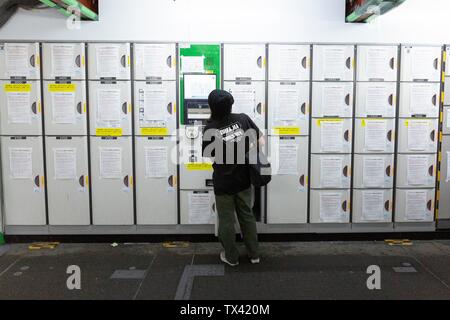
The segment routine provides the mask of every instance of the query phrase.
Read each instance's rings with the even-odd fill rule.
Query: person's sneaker
[[[226,259],[226,256],[224,251],[223,250],[220,254],[220,260],[225,263],[229,265],[230,266],[234,267],[239,265],[239,262],[233,263],[232,263]]]
[[[251,265],[252,264],[259,264],[260,262],[260,258],[253,258],[255,259],[250,258]]]

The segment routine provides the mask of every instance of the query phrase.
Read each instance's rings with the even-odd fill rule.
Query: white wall
[[[147,41],[192,41],[225,42],[229,41],[250,42],[342,42],[435,43],[450,43],[450,0],[408,0],[400,7],[370,24],[344,24],[345,0],[127,0],[100,0],[100,22],[83,22],[80,30],[67,30],[66,25],[66,18],[48,10],[20,11],[0,30],[0,39],[29,40],[124,40]]]

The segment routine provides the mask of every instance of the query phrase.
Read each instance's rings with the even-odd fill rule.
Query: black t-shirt
[[[214,191],[216,195],[233,195],[249,188],[251,184],[248,165],[245,159],[245,155],[252,146],[258,147],[258,141],[262,134],[259,129],[247,114],[231,114],[219,120],[209,119],[203,131],[203,139],[202,148],[204,157],[214,158],[213,167],[214,171],[213,175]]]

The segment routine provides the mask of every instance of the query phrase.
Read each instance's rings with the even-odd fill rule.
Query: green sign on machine
[[[3,233],[0,232],[0,245],[6,244],[5,243],[4,237]]]
[[[183,126],[184,122],[184,73],[197,73],[212,74],[216,75],[216,89],[221,87],[221,44],[180,44],[179,52],[180,62],[180,101],[179,105],[180,111],[180,122]],[[203,60],[200,64],[197,62]]]

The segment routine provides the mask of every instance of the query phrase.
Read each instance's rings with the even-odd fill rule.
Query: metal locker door
[[[137,225],[168,225],[177,224],[177,179],[176,144],[176,137],[136,137],[136,199],[137,221]]]
[[[39,43],[0,43],[0,79],[8,79],[15,78],[33,80],[40,80],[40,62]]]
[[[309,96],[309,82],[269,82],[269,88],[268,86],[269,95],[268,99],[269,103],[268,108],[268,125],[269,133],[275,135],[309,135],[309,111],[310,107]]]
[[[52,80],[60,78],[75,80],[85,80],[86,76],[85,67],[85,43],[42,43],[43,57],[43,76],[45,80]]]
[[[308,81],[310,78],[310,67],[311,62],[310,53],[310,45],[299,45],[269,44],[269,58],[270,60],[268,65],[269,75],[269,81]]]
[[[3,186],[5,226],[23,226],[46,225],[45,190],[44,165],[43,154],[43,144],[42,137],[2,137],[2,158]]]
[[[376,117],[395,118],[396,114],[396,96],[397,86],[396,82],[378,82],[374,83],[366,82],[356,83],[356,107],[355,111],[356,117],[366,118],[367,117]]]
[[[176,80],[176,48],[175,44],[154,44],[136,43],[134,46],[134,80]]]
[[[400,119],[398,131],[399,136],[398,153],[437,153],[438,127],[438,119]]]
[[[132,135],[132,111],[131,88],[131,82],[129,81],[108,82],[100,81],[89,81],[90,113],[90,136],[96,135],[98,136],[109,135],[112,131],[113,135],[123,135],[125,136]],[[108,110],[103,111],[99,109],[99,100],[110,98],[112,93],[117,101],[112,101],[116,104],[114,108],[109,107]],[[114,113],[112,116],[105,112]]]
[[[267,220],[269,224],[290,224],[307,223],[308,182],[308,137],[270,137],[269,144],[269,152],[272,162],[273,173],[272,180],[267,187]],[[283,163],[280,161],[281,156],[280,145],[285,142],[291,147],[295,147],[290,153],[290,157],[294,156],[297,161],[296,167],[289,168],[285,168],[278,166]],[[296,155],[292,151],[296,151]],[[286,158],[283,162],[286,163]]]
[[[439,118],[440,96],[441,83],[401,83],[400,88],[400,107],[399,116],[404,118],[413,117]]]
[[[1,135],[28,135],[26,136],[42,135],[42,118],[40,81],[0,81],[0,102],[2,106],[0,109],[0,131]]]
[[[352,147],[352,119],[313,119],[312,124],[312,153],[351,153]]]
[[[313,81],[353,81],[354,77],[353,73],[354,67],[354,45],[313,45]]]
[[[266,109],[265,103],[266,99],[265,94],[265,82],[248,82],[244,81],[234,82],[224,81],[224,90],[229,91],[233,95],[234,101],[232,112],[235,113],[245,113],[253,120],[260,130],[264,130],[266,127],[265,119]]]
[[[444,98],[444,104],[445,106],[449,106],[450,104],[450,76],[448,76],[445,78],[444,89],[444,93],[445,91]],[[450,67],[447,67],[447,70],[450,70]],[[449,72],[450,72],[450,71],[446,71]]]
[[[134,81],[134,105],[136,110],[134,111],[135,135],[144,136],[159,136],[176,135],[176,130],[177,126],[176,119],[177,115],[176,110],[176,81],[170,81],[148,82],[138,81]]]
[[[48,203],[49,224],[66,226],[77,225],[90,225],[89,184],[87,137],[46,137],[46,152]]]
[[[398,154],[397,175],[397,188],[434,188],[436,184],[436,168],[437,154]]]
[[[44,100],[45,104],[44,109],[45,131],[46,135],[54,136],[61,135],[78,136],[87,135],[87,118],[86,81],[71,81],[64,82],[44,81]]]
[[[398,51],[398,46],[386,46],[358,45],[357,48],[358,63],[357,72],[357,81],[397,81]]]
[[[346,189],[350,188],[351,176],[352,176],[351,155],[327,154],[319,155],[313,154],[311,157],[311,188],[316,189]]]
[[[395,222],[430,222],[434,221],[435,195],[435,189],[397,189],[396,195],[396,199]]]
[[[369,154],[363,155],[359,154],[355,154],[354,159],[354,188],[361,189],[367,188],[368,189],[372,189],[387,188],[385,189],[393,188],[394,166],[394,154]]]
[[[89,80],[111,79],[122,80],[130,80],[130,65],[131,61],[130,50],[130,43],[88,43],[88,62]]]
[[[266,72],[266,49],[264,44],[224,44],[224,80],[227,81],[243,80],[241,79],[256,81],[264,81],[266,78],[265,74]]]
[[[310,223],[350,223],[350,190],[311,190]]]
[[[363,190],[354,190],[352,215],[353,223],[388,223],[392,222],[393,194],[393,189],[381,189],[377,190],[371,189],[365,189]]]
[[[353,114],[353,82],[313,82],[312,105],[312,116],[317,118],[322,117],[346,117],[351,118]]]
[[[444,135],[443,138],[442,147],[443,153],[442,151],[441,173],[440,190],[439,213],[439,220],[446,219],[450,219],[450,158],[450,136]]]
[[[450,113],[450,108],[448,107],[444,107],[443,110],[443,127],[442,131],[444,135],[449,134],[450,134],[450,117],[449,119]]]
[[[93,225],[134,225],[133,192],[133,178],[132,137],[91,137],[91,159],[92,201]]]
[[[395,119],[370,119],[355,119],[355,153],[394,153],[395,143]]]
[[[422,80],[440,82],[441,76],[441,68],[442,46],[402,46],[401,51],[401,81],[424,81]]]
[[[210,190],[192,190],[188,191],[182,190],[180,193],[180,209],[181,221],[180,221],[182,225],[211,225],[216,223],[217,216],[216,212],[215,197],[214,192]]]
[[[446,45],[446,57],[450,57],[450,46],[448,45]],[[450,76],[450,67],[449,69],[448,65],[446,65],[445,75],[448,76]]]

